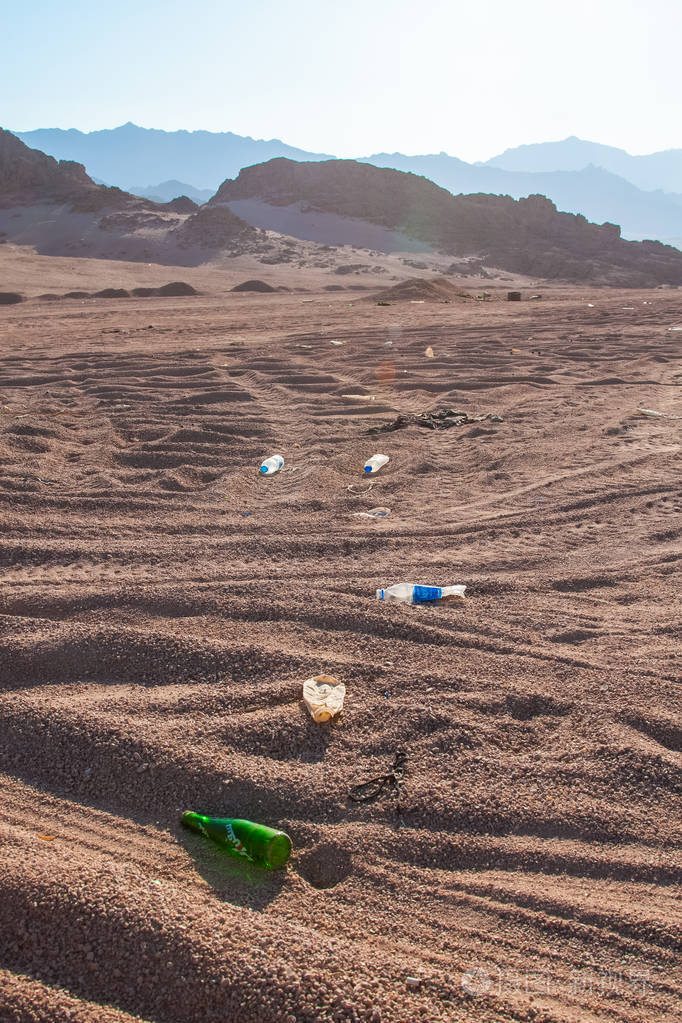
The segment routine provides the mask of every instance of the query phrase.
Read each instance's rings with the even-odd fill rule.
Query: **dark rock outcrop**
[[[185,282],[177,281],[161,286],[157,289],[159,296],[181,297],[188,296],[194,296],[198,294],[195,288]]]
[[[558,212],[552,201],[538,195],[516,201],[506,196],[476,194],[455,196],[426,179],[416,175],[347,160],[299,163],[284,159],[278,159],[242,170],[236,179],[225,181],[208,205],[215,206],[242,199],[258,199],[274,207],[305,202],[312,211],[368,221],[402,233],[458,257],[477,256],[488,266],[539,277],[572,281],[646,287],[660,283],[682,284],[682,251],[654,241],[624,242],[617,224],[591,225],[583,216]]]
[[[167,209],[176,213],[191,214],[200,208],[198,204],[190,198],[185,195],[182,195],[164,204]]]
[[[59,161],[36,150],[31,150],[13,134],[0,128],[0,195],[4,199],[15,196],[30,198],[36,197],[61,199],[78,194],[91,189],[95,190],[101,187],[94,184],[81,164],[66,160]]]
[[[231,291],[236,292],[248,292],[271,293],[276,291],[277,289],[262,280],[252,279],[241,283],[232,288]]]
[[[242,252],[256,246],[260,239],[260,233],[224,206],[203,206],[172,233],[180,246],[200,246],[208,249],[234,251]]]

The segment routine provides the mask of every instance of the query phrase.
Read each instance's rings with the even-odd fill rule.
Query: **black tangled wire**
[[[400,814],[401,806],[402,787],[407,766],[407,753],[403,749],[396,752],[391,770],[384,774],[376,776],[365,781],[351,786],[348,792],[348,797],[351,801],[359,803],[375,801],[386,789],[392,788],[397,792],[396,811]]]

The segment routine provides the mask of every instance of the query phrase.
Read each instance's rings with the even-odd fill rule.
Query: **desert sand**
[[[680,992],[680,511],[681,397],[682,291],[540,288],[541,300],[506,303],[506,280],[483,303],[472,296],[444,303],[413,299],[378,307],[366,292],[323,290],[342,277],[243,261],[181,271],[200,296],[40,301],[38,294],[162,285],[180,277],[166,267],[38,257],[5,248],[0,255],[1,288],[26,295],[26,302],[0,309],[0,1019],[4,1021],[384,1021],[651,1021],[677,1018]],[[286,871],[269,874],[236,861],[178,825],[184,809],[255,819],[289,831],[295,852]],[[468,586],[464,605],[408,607],[379,603],[374,589],[401,581]],[[345,711],[332,725],[315,724],[301,704],[302,681],[323,671],[345,682]],[[502,417],[440,431],[417,427],[368,436],[367,430],[396,416],[447,407]],[[408,755],[404,785],[364,805],[348,800],[350,786],[389,770],[400,750]],[[364,494],[363,460],[378,450],[391,458]],[[233,285],[256,276],[290,292],[231,293]],[[287,472],[260,479],[257,465],[273,451],[284,455]],[[391,508],[382,520],[356,516],[377,504]],[[386,266],[376,288],[396,282],[396,265]]]

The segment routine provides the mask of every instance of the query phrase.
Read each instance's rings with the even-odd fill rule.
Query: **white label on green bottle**
[[[233,851],[239,855],[252,861],[252,858],[236,835],[230,823],[226,823],[225,827],[226,829],[227,835],[232,844]]]

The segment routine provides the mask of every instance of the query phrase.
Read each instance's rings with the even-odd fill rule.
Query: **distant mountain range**
[[[185,196],[162,205],[92,181],[80,163],[61,161],[29,147],[11,133],[0,129],[0,241],[33,246],[39,253],[150,261],[175,265],[197,265],[218,257],[249,253],[268,265],[289,260],[293,239],[318,242],[325,253],[337,245],[402,252],[422,248],[458,258],[451,271],[457,274],[472,258],[479,270],[489,269],[574,282],[647,287],[661,283],[682,285],[682,251],[656,242],[623,241],[618,226],[590,224],[584,217],[558,212],[551,201],[539,195],[523,199],[481,194],[456,196],[422,176],[351,160],[303,161],[279,158],[245,168],[233,179],[225,180],[215,195],[200,208]],[[315,262],[334,271],[331,261]]]
[[[487,193],[521,198],[538,193],[551,199],[561,211],[580,213],[594,222],[618,223],[626,239],[654,238],[682,248],[682,150],[669,150],[645,156],[632,156],[622,150],[570,137],[561,142],[526,145],[508,150],[484,163],[471,164],[444,153],[421,156],[379,153],[360,161],[423,175],[455,194]],[[166,201],[183,194],[199,203],[206,202],[224,180],[235,177],[245,167],[279,157],[309,162],[333,158],[292,147],[278,140],[256,140],[228,132],[184,131],[169,132],[142,128],[130,123],[114,129],[85,133],[76,130],[46,129],[16,133],[25,143],[55,157],[84,163],[91,177],[156,201]]]
[[[196,188],[192,185],[176,180],[169,180],[153,186],[132,185],[128,190],[133,194],[156,202],[165,203],[170,201],[179,196],[186,196],[199,205],[206,203],[214,195],[215,189],[202,189]]]
[[[90,176],[131,191],[137,183],[147,183],[143,187],[148,190],[157,183],[172,180],[186,183],[196,189],[210,189],[212,195],[225,178],[236,176],[243,167],[281,156],[308,161],[331,158],[329,154],[315,154],[288,145],[278,140],[256,140],[231,133],[213,133],[205,131],[166,131],[142,128],[129,122],[121,127],[85,133],[76,130],[42,129],[26,132],[14,132],[25,144],[60,159],[74,160],[84,165]]]
[[[485,165],[506,170],[537,173],[560,170],[567,171],[579,171],[593,164],[627,180],[643,190],[661,190],[676,193],[682,192],[682,149],[673,149],[635,157],[621,149],[583,140],[573,136],[562,141],[525,145],[513,148],[487,161]]]

